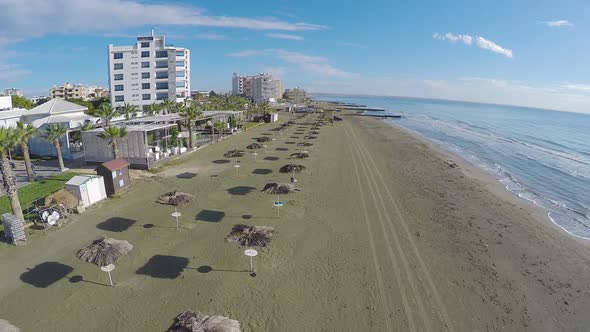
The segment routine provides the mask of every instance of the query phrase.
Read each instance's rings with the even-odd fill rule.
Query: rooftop
[[[124,168],[129,167],[130,163],[126,160],[122,158],[118,158],[120,159],[115,159],[104,163],[99,166],[99,168],[102,167],[108,169],[109,171],[113,171]]]

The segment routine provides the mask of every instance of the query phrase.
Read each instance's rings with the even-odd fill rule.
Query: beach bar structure
[[[106,191],[107,195],[112,195],[125,188],[129,186],[130,184],[129,167],[130,165],[128,161],[122,158],[118,158],[102,164],[95,169],[96,173],[104,178],[104,184]]]
[[[152,165],[163,159],[170,157],[172,150],[167,138],[170,136],[170,128],[178,126],[175,124],[161,124],[154,123],[150,124],[124,125],[128,132],[127,137],[117,140],[120,156],[128,161],[132,167],[142,169],[150,169]],[[82,132],[82,140],[84,148],[85,163],[102,163],[113,159],[114,155],[108,140],[98,137],[103,131],[102,127],[91,130]]]

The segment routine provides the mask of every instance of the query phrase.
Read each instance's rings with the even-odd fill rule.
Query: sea
[[[490,173],[505,186],[507,190],[544,208],[553,222],[566,231],[581,238],[590,239],[590,114],[585,114],[511,106],[441,100],[388,97],[351,96],[316,94],[311,97],[317,100],[335,101],[382,108],[387,111],[374,114],[400,114],[403,118],[384,120],[432,141],[441,148],[459,156]]]

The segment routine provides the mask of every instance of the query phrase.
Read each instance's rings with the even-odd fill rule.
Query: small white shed
[[[107,198],[103,176],[91,175],[79,175],[71,178],[65,185],[66,190],[74,195],[80,202],[82,206],[86,207]]]

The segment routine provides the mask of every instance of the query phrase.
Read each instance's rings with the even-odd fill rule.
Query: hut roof
[[[176,191],[172,191],[174,192],[168,192],[160,196],[157,201],[158,203],[167,205],[180,206],[185,205],[191,202],[194,196],[190,194]]]
[[[235,224],[230,233],[226,237],[226,241],[236,243],[242,246],[261,247],[266,247],[270,244],[272,236],[274,232],[274,228],[269,226],[254,226],[242,224]]]
[[[99,166],[98,168],[102,167],[112,172],[113,171],[128,167],[129,167],[130,163],[126,160],[122,158],[118,158],[120,159],[115,159],[104,163]]]

